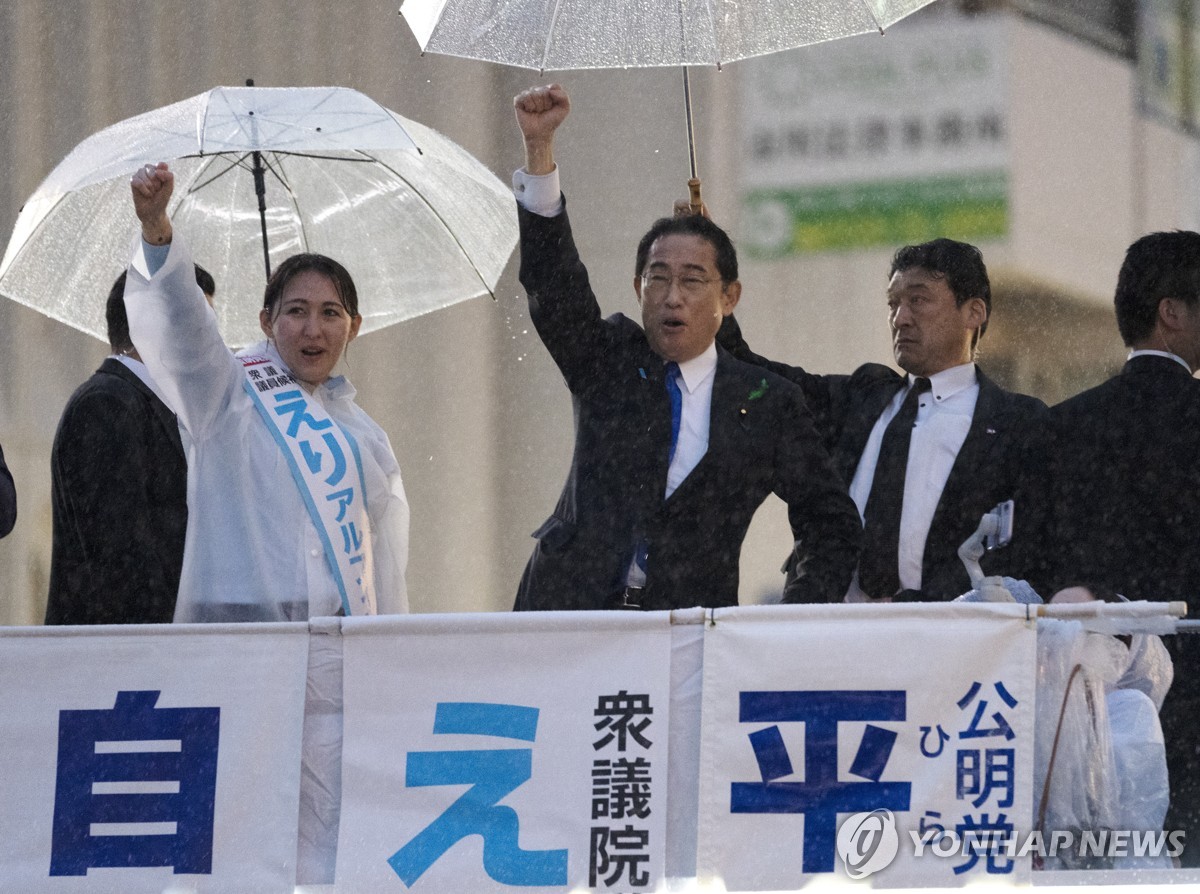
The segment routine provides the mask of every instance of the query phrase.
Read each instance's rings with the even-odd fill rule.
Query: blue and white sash
[[[338,424],[326,412],[273,357],[243,355],[244,387],[287,460],[294,480],[322,542],[346,615],[376,614],[370,526],[360,452],[354,438]]]

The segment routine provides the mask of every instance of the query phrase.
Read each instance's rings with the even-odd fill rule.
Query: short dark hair
[[[943,278],[954,296],[958,307],[974,297],[982,298],[985,304],[987,317],[977,333],[981,338],[986,330],[992,307],[990,282],[981,251],[974,245],[946,238],[939,238],[925,243],[904,246],[895,252],[888,275],[889,281],[895,273],[919,267],[927,270]]]
[[[721,227],[699,214],[691,214],[686,216],[661,218],[655,222],[639,242],[635,265],[635,276],[641,276],[647,266],[650,249],[656,240],[666,235],[695,235],[709,242],[715,250],[717,269],[723,283],[728,284],[738,280],[738,262],[735,248],[730,238]]]
[[[120,353],[134,348],[130,337],[128,320],[124,300],[127,272],[123,270],[112,285],[106,303],[106,316],[107,336],[112,353]],[[208,271],[196,263],[195,268],[196,283],[206,295],[215,296],[216,292],[215,281]]]
[[[265,288],[263,306],[271,317],[275,315],[279,303],[288,284],[301,273],[312,271],[324,275],[331,281],[343,307],[352,318],[358,316],[358,296],[352,277],[345,267],[328,256],[314,253],[301,253],[287,258],[273,271]]]
[[[1165,298],[1176,298],[1191,306],[1200,300],[1200,234],[1190,231],[1153,232],[1140,238],[1128,248],[1118,278],[1114,299],[1118,328],[1125,344],[1132,346],[1148,338],[1154,330],[1160,301]]]

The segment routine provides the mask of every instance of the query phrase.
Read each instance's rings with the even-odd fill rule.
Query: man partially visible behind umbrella
[[[70,398],[60,420],[51,455],[53,528],[52,560],[46,624],[169,623],[173,618],[183,558],[187,518],[187,463],[176,416],[163,399],[130,338],[124,300],[125,272],[112,285],[106,305],[107,332],[112,354]],[[211,274],[196,265],[196,281],[211,303],[216,288]]]
[[[11,475],[5,463],[2,447],[0,449],[0,538],[8,535],[12,530],[15,524],[17,510],[15,486]]]

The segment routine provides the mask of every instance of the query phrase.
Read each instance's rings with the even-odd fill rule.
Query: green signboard
[[[751,190],[744,195],[742,248],[752,257],[766,259],[789,255],[916,243],[943,236],[974,242],[1003,237],[1008,233],[1007,173],[1001,171],[983,174],[804,188],[775,188]]]

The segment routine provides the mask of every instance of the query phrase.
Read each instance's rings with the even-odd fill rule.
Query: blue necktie
[[[669,462],[673,459],[677,445],[681,425],[682,405],[682,394],[678,380],[680,373],[679,365],[674,361],[670,361],[665,365],[666,381],[666,387],[671,407],[671,439],[669,455]]]
[[[665,383],[671,408],[671,439],[669,455],[669,462],[673,459],[677,444],[681,424],[682,408],[682,394],[678,380],[680,373],[678,362],[670,361],[665,364]],[[648,553],[646,541],[641,539],[635,546],[635,560],[639,568],[644,572],[646,571]]]

